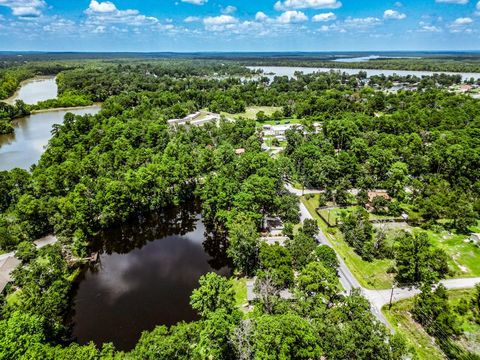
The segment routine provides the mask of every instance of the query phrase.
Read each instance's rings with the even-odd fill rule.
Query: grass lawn
[[[236,118],[237,118],[241,117],[249,119],[256,119],[256,116],[258,112],[262,111],[268,116],[272,115],[275,111],[281,111],[282,109],[281,107],[259,106],[251,106],[245,108],[245,112],[241,113],[231,114],[226,114]]]
[[[438,233],[429,230],[427,232],[433,244],[438,247],[444,249],[449,256],[449,264],[455,272],[454,277],[475,277],[480,276],[480,248],[476,245],[470,242],[468,235],[460,235],[446,232]]]
[[[231,280],[235,293],[236,306],[243,309],[243,304],[244,306],[247,302],[247,293],[246,278],[236,278],[232,277]]]
[[[304,197],[300,198],[314,218],[318,220],[319,226],[329,239],[336,251],[344,260],[346,264],[363,287],[371,289],[384,289],[391,288],[393,281],[393,274],[387,274],[387,270],[392,266],[393,260],[375,260],[371,262],[367,262],[361,259],[348,244],[344,241],[340,231],[336,228],[329,228],[316,212],[316,207],[318,203],[318,194],[308,200]]]
[[[419,359],[445,359],[445,357],[432,338],[423,330],[422,326],[415,322],[410,315],[410,311],[413,305],[413,299],[407,299],[393,304],[392,308],[388,310],[388,305],[383,308],[382,311],[390,323],[394,327],[396,331],[404,336],[415,351]],[[464,335],[456,344],[463,346],[471,351],[479,352],[480,334],[480,325],[471,320],[471,314],[460,315],[457,313]],[[464,290],[458,290],[448,291],[449,301],[453,309],[457,307],[461,299],[467,300],[472,297],[474,289],[466,289]]]

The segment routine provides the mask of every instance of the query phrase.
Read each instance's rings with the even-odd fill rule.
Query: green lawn
[[[235,296],[236,304],[238,307],[243,309],[243,304],[244,306],[247,302],[247,293],[246,278],[238,278],[232,277],[231,280],[235,292]]]
[[[404,336],[415,351],[419,359],[445,359],[445,357],[432,338],[423,330],[422,326],[415,322],[410,315],[410,311],[413,305],[413,299],[407,299],[393,304],[392,308],[388,310],[388,305],[383,308],[382,311],[390,323],[394,327],[396,331]],[[480,325],[471,319],[471,312],[461,316],[457,313],[464,335],[457,343],[457,344],[477,352],[479,351],[480,335]],[[448,291],[449,301],[453,309],[457,307],[461,299],[468,299],[472,297],[474,289],[467,289],[463,290]]]
[[[318,203],[318,196],[314,196],[308,200],[304,197],[300,198],[314,218],[318,220],[319,226],[329,239],[336,251],[344,260],[346,264],[363,287],[371,289],[382,289],[391,288],[393,281],[393,274],[387,274],[387,270],[392,266],[393,260],[376,260],[369,262],[362,260],[360,256],[356,254],[352,248],[346,244],[340,232],[337,228],[329,228],[316,212],[316,207]]]
[[[272,115],[275,111],[281,111],[282,109],[281,107],[261,106],[249,106],[251,107],[246,107],[245,112],[241,113],[231,114],[227,114],[227,115],[238,118],[241,117],[249,119],[256,119],[256,116],[258,112],[262,111],[268,116]]]
[[[480,276],[480,248],[469,241],[469,236],[465,235],[451,234],[447,232],[437,233],[431,231],[427,231],[429,237],[434,245],[445,250],[449,257],[449,263],[451,267],[455,272],[454,277],[475,277]]]

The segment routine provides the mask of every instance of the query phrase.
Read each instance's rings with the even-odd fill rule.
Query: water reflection
[[[36,104],[41,101],[57,98],[58,88],[55,77],[44,77],[42,78],[37,78],[26,81],[21,87],[18,92],[9,102],[13,103],[17,100],[21,100],[28,104]]]
[[[0,135],[0,170],[10,170],[16,167],[28,170],[34,164],[39,160],[44,151],[44,149],[51,137],[51,131],[54,124],[61,124],[66,113],[70,112],[76,115],[95,114],[100,111],[100,106],[94,106],[81,109],[74,109],[67,111],[60,110],[34,114],[15,121],[15,134]]]
[[[101,252],[99,264],[87,270],[79,283],[77,292],[74,299],[73,334],[81,344],[93,341],[97,344],[111,341],[120,349],[127,350],[134,346],[143,330],[150,330],[159,324],[171,325],[183,320],[188,321],[198,318],[188,303],[191,292],[197,286],[199,277],[212,270],[227,276],[231,271],[225,266],[224,251],[215,251],[213,243],[205,235],[205,227],[194,203],[186,206],[149,215],[101,234],[95,246]]]

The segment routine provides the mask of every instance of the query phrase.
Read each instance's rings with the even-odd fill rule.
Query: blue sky
[[[480,50],[480,0],[404,0],[400,1],[368,0],[131,0],[0,0],[0,50],[75,51],[310,51],[427,50]]]

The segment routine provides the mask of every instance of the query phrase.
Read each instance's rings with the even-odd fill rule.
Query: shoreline
[[[93,103],[95,104],[83,106],[67,107],[50,108],[46,109],[32,110],[30,114],[31,115],[42,113],[55,112],[74,110],[79,110],[91,108],[96,107],[101,107],[103,103]]]

